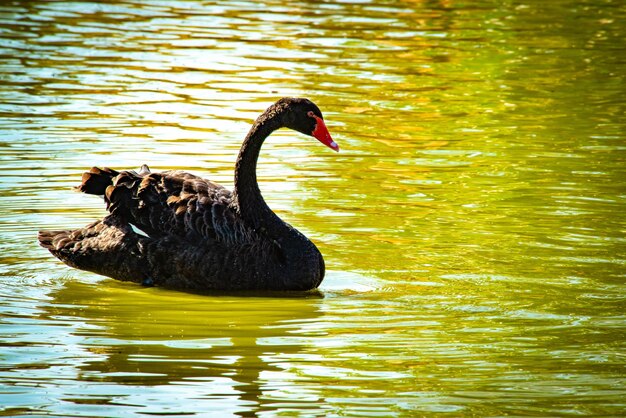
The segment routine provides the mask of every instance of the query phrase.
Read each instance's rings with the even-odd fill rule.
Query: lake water
[[[103,2],[3,1],[0,14],[0,415],[74,416],[191,415],[216,416],[425,416],[446,413],[455,416],[616,416],[626,414],[626,7],[622,1],[352,1],[201,2],[197,1]],[[106,214],[101,199],[72,192],[83,171],[94,165],[125,169],[148,163],[153,170],[183,168],[232,187],[234,161],[253,118],[282,96],[305,96],[317,102],[341,151],[338,155],[310,138],[287,130],[278,132],[264,145],[259,168],[260,187],[271,208],[318,244],[329,270],[317,294],[196,295],[122,283],[66,267],[37,245],[37,230],[79,227]]]

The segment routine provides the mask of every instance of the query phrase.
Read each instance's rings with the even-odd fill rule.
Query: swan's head
[[[282,98],[276,104],[276,106],[283,109],[282,119],[285,127],[289,128],[310,136],[314,137],[322,143],[335,151],[339,152],[339,147],[336,142],[332,139],[323,119],[322,113],[314,103],[305,98]]]

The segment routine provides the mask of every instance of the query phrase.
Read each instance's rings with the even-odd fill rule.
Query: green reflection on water
[[[622,415],[624,411],[624,298],[626,166],[624,128],[624,5],[608,1],[517,3],[426,1],[278,3],[148,2],[26,2],[0,6],[0,114],[0,319],[2,326],[0,410],[6,414],[119,415],[152,413],[242,415],[418,415],[448,412],[458,415]],[[270,207],[317,242],[330,268],[319,295],[201,296],[128,286],[65,268],[36,246],[35,230],[79,226],[104,214],[101,201],[68,191],[88,166],[183,168],[230,186],[235,155],[251,120],[278,96],[308,96],[320,105],[342,152],[337,155],[300,136],[282,130],[265,145],[258,173]]]

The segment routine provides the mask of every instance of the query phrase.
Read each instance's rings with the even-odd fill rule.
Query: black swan
[[[256,179],[257,159],[264,140],[275,130],[286,127],[314,137],[335,151],[340,150],[327,131],[320,109],[312,102],[303,98],[282,98],[257,118],[245,139],[236,162],[233,193],[213,182],[182,171],[151,173],[145,164],[139,172],[94,168],[83,174],[81,185],[77,189],[88,194],[103,195],[109,214],[103,219],[73,231],[39,231],[39,243],[67,265],[120,280],[184,290],[309,290],[318,287],[324,277],[325,269],[323,257],[315,245],[296,229],[283,221],[268,207],[261,194]]]

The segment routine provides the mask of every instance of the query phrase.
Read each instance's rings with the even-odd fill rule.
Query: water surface
[[[565,415],[625,415],[626,140],[625,6],[619,1],[504,2],[407,1],[273,2],[46,2],[5,2],[0,8],[0,409],[4,415],[111,416],[148,415],[280,416]],[[71,192],[83,171],[95,165],[134,169],[147,162],[153,170],[182,168],[232,187],[233,166],[241,141],[255,116],[282,96],[307,96],[321,107],[330,131],[343,150],[338,154],[291,130],[277,132],[264,146],[258,172],[263,193],[271,208],[314,240],[326,258],[328,273],[317,294],[228,295],[202,296],[126,284],[67,268],[36,244],[36,230],[79,227],[105,214],[100,199]]]

